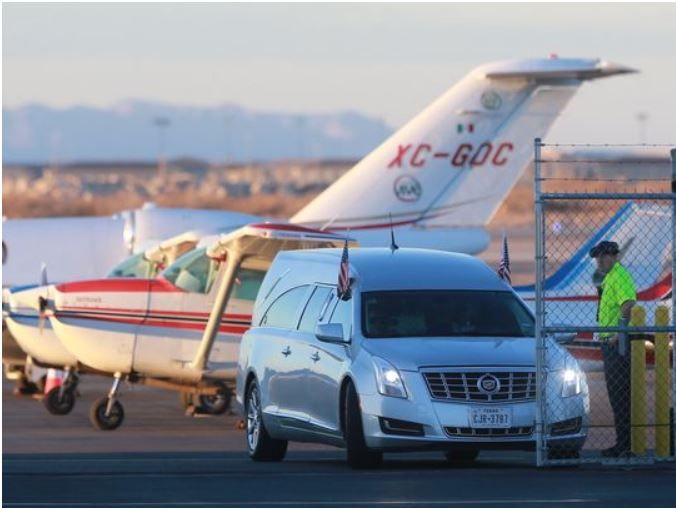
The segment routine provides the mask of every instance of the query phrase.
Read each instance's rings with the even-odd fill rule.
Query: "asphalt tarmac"
[[[313,445],[291,444],[286,460],[280,463],[256,463],[249,460],[244,450],[244,436],[234,416],[198,418],[184,416],[174,393],[142,387],[127,388],[121,397],[126,411],[125,423],[118,431],[104,432],[92,430],[87,417],[89,404],[106,392],[110,381],[100,377],[83,377],[80,387],[82,396],[70,416],[49,416],[39,401],[12,396],[12,383],[3,381],[3,449],[2,502],[4,507],[75,506],[437,506],[594,507],[660,507],[676,505],[676,466],[663,464],[625,468],[606,466],[585,466],[577,468],[536,469],[532,452],[502,452],[482,453],[477,462],[469,466],[449,466],[440,453],[386,455],[384,465],[378,470],[352,471],[345,463],[343,450]]]

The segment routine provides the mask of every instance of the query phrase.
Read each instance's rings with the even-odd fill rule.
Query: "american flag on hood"
[[[504,281],[510,285],[511,285],[511,273],[509,255],[508,245],[507,238],[506,234],[503,234],[503,246],[501,258],[497,272],[498,276]]]
[[[340,299],[345,299],[349,298],[350,292],[349,267],[348,244],[346,239],[341,258],[337,289],[337,294]]]

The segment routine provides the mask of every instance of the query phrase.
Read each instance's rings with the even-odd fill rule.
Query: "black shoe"
[[[632,455],[630,447],[621,445],[615,445],[611,447],[601,451],[601,455],[604,457],[623,457]]]

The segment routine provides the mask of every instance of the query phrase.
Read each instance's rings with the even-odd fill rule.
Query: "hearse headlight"
[[[391,364],[382,358],[374,357],[373,359],[375,370],[377,384],[379,393],[383,395],[403,398],[407,398],[407,393],[405,389],[403,381],[397,369]]]
[[[567,397],[574,396],[580,394],[581,390],[581,372],[577,369],[567,368],[561,372],[562,376],[563,383],[562,390],[562,397]]]

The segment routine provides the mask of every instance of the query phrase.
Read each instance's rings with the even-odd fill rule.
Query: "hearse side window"
[[[145,258],[145,254],[142,252],[126,259],[113,268],[107,275],[109,277],[122,277],[143,278],[147,278],[151,276],[151,271],[153,264]]]
[[[301,319],[300,324],[298,329],[301,331],[310,332],[314,332],[319,316],[327,300],[331,290],[329,287],[317,287],[314,291],[311,298],[306,306]]]
[[[362,327],[364,336],[371,338],[433,337],[532,337],[534,333],[534,318],[513,293],[502,291],[484,291],[456,290],[448,291],[426,290],[424,291],[405,291],[367,292],[362,294]]]
[[[350,339],[352,335],[352,326],[353,322],[352,317],[352,309],[353,299],[348,300],[339,300],[334,310],[329,322],[332,323],[338,323],[342,325],[344,338],[346,340]]]
[[[207,294],[210,289],[218,272],[219,262],[206,256],[206,248],[200,248],[189,252],[180,257],[162,273],[162,277],[168,280],[178,287],[189,292]]]
[[[309,286],[305,285],[288,290],[279,296],[270,306],[261,320],[260,326],[272,327],[288,329],[295,329],[297,324],[296,319],[296,312],[301,304]]]
[[[231,297],[237,299],[251,301],[255,301],[259,290],[266,273],[266,271],[239,268],[232,291]]]

